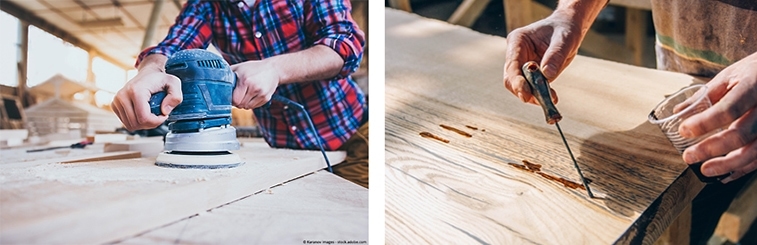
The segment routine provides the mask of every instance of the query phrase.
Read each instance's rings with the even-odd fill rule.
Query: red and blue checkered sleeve
[[[169,57],[174,53],[184,49],[201,48],[207,48],[212,36],[212,32],[210,27],[208,18],[212,9],[209,2],[197,0],[189,0],[184,6],[181,12],[177,17],[174,24],[170,28],[166,38],[157,45],[147,48],[140,53],[134,67],[138,67],[141,61],[147,56],[151,54],[162,54]]]
[[[313,45],[324,45],[329,47],[336,51],[344,60],[344,64],[336,79],[340,79],[348,76],[356,71],[359,66],[362,57],[365,40],[364,33],[359,28],[352,18],[350,13],[351,7],[349,0],[314,0],[309,4],[305,4],[306,26],[307,35],[309,35],[309,40],[313,40]]]

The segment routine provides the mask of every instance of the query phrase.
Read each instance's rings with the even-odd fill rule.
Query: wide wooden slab
[[[92,162],[60,164],[52,161],[44,164],[33,161],[25,166],[21,163],[0,165],[0,243],[103,243],[132,236],[225,204],[275,185],[324,168],[325,163],[320,152],[279,149],[271,149],[263,142],[246,143],[237,153],[247,162],[243,166],[231,169],[207,170],[177,169],[158,167],[154,165],[154,158],[145,158]],[[331,163],[339,163],[344,157],[344,152],[329,152]]]
[[[398,11],[386,9],[386,239],[389,244],[450,243],[521,244],[525,243],[552,244],[652,243],[703,186],[686,167],[678,154],[658,129],[647,122],[647,114],[664,96],[698,80],[685,75],[636,67],[584,57],[577,57],[560,78],[552,83],[559,95],[558,107],[564,117],[560,124],[585,175],[592,180],[591,189],[605,197],[590,200],[584,190],[569,188],[551,178],[579,181],[579,177],[554,126],[546,124],[541,107],[523,104],[506,90],[501,82],[506,46],[506,39],[477,33],[468,29]],[[523,160],[542,165],[540,174],[516,168],[512,164],[522,165]],[[442,138],[449,143],[421,136],[430,134]],[[461,130],[462,134],[446,128]]]
[[[364,188],[326,171],[319,171],[258,193],[221,207],[202,212],[198,215],[123,241],[123,244],[304,244],[308,241],[325,243],[330,242],[348,241],[361,242],[368,241],[368,189]]]

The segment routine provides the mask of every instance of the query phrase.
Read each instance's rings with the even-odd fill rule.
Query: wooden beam
[[[147,26],[145,30],[145,34],[141,46],[140,50],[138,52],[150,46],[156,29],[157,24],[164,1],[160,0],[154,2],[152,10]]]
[[[450,23],[467,27],[471,27],[482,13],[484,9],[488,4],[492,0],[464,0],[456,9],[453,14],[449,17],[448,22]]]
[[[648,26],[647,21],[649,17],[649,11],[633,8],[626,8],[626,37],[625,42],[627,47],[632,54],[632,64],[639,66],[643,66],[643,56],[646,39],[646,34]]]
[[[757,205],[757,175],[754,175],[740,192],[723,215],[721,217],[717,227],[714,233],[715,236],[719,236],[725,238],[732,243],[738,244],[744,236],[750,227],[757,219],[757,208],[754,207]]]
[[[504,6],[505,18],[505,22],[506,28],[508,33],[517,28],[525,26],[533,22],[532,9],[531,11],[532,5],[531,0],[503,0]]]
[[[124,69],[132,69],[134,64],[125,64],[110,56],[101,52],[92,46],[92,45],[82,41],[73,35],[64,30],[63,30],[17,5],[10,1],[3,1],[0,5],[0,10],[1,10],[19,19],[27,22],[31,25],[33,25],[40,29],[45,31],[65,41],[81,48],[86,51],[95,50],[99,53],[101,58],[114,64]]]
[[[393,8],[399,9],[408,12],[412,12],[411,3],[410,5],[410,0],[389,0],[389,6]]]
[[[25,98],[27,86],[28,56],[29,32],[29,23],[23,20],[19,20],[18,33],[17,65],[17,75],[18,81],[17,88],[17,95],[21,102],[23,107],[25,107],[29,105],[28,101]]]

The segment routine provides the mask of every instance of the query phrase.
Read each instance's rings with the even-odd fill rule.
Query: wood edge
[[[122,151],[124,152],[107,153],[95,155],[87,156],[78,159],[74,159],[65,161],[61,161],[58,163],[65,164],[73,163],[90,162],[100,161],[113,160],[118,160],[136,158],[141,158],[141,152],[133,151]]]
[[[681,213],[693,200],[700,191],[704,188],[705,184],[699,181],[692,171],[687,169],[675,179],[645,210],[631,225],[613,244],[653,244],[665,231],[661,229],[650,231],[649,228],[664,227],[669,227]],[[673,205],[668,207],[661,206],[664,203]]]

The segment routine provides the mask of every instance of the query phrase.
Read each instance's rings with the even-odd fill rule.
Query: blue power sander
[[[232,168],[240,165],[245,162],[236,154],[229,151],[240,149],[240,145],[236,137],[236,130],[231,124],[232,92],[236,84],[236,76],[226,61],[218,55],[202,49],[189,49],[177,52],[168,59],[165,66],[166,73],[176,76],[181,80],[181,88],[183,96],[183,102],[176,107],[169,115],[167,120],[169,131],[165,138],[164,150],[156,159],[156,165],[165,167],[180,168],[198,168],[203,169]],[[166,95],[164,91],[152,95],[149,102],[152,114],[161,115],[161,104]]]

